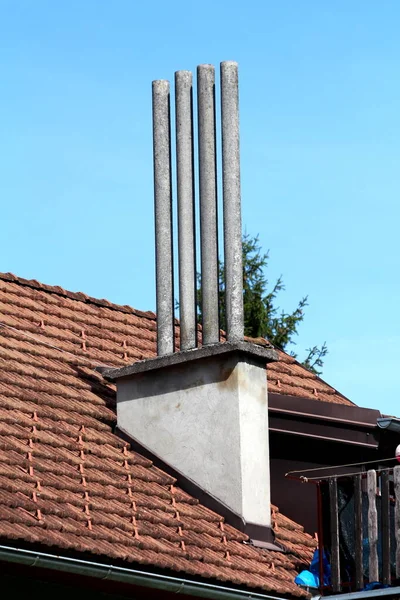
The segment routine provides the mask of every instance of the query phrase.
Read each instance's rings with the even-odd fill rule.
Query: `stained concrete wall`
[[[260,364],[249,358],[239,358],[235,355],[223,355],[137,374],[118,381],[117,396],[118,427],[123,430],[243,517],[248,522],[270,526],[270,484],[269,463],[267,385],[265,364]]]

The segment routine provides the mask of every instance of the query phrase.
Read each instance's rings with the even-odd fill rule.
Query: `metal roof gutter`
[[[323,402],[319,401],[321,400],[271,393],[269,395],[269,411],[275,413],[279,413],[284,415],[322,421],[328,423],[372,429],[376,427],[377,422],[382,415],[378,410],[359,407]]]
[[[45,553],[0,545],[0,561],[15,563],[33,567],[58,571],[100,579],[113,581],[161,590],[172,593],[180,593],[198,597],[225,600],[245,599],[266,600],[282,600],[282,598],[252,591],[225,587],[220,585],[200,582],[183,578],[157,574],[139,570],[104,564],[67,557],[53,555]]]
[[[336,442],[368,448],[375,450],[379,445],[379,439],[377,423],[382,414],[377,410],[361,408],[356,406],[340,405],[304,398],[274,394],[268,394],[270,431],[289,435],[293,435],[330,442]]]
[[[400,433],[400,419],[393,417],[382,417],[377,419],[377,424],[380,429],[388,430],[393,432]]]

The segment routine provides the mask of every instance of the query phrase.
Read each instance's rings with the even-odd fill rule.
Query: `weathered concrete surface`
[[[101,372],[106,379],[115,380],[138,373],[167,368],[174,365],[181,364],[209,357],[236,352],[243,358],[249,358],[257,361],[265,366],[268,362],[274,362],[278,360],[278,353],[271,347],[262,346],[247,342],[224,342],[216,344],[202,347],[187,351],[178,352],[167,356],[160,356],[136,362],[121,368],[101,368]]]
[[[237,62],[227,61],[221,63],[221,121],[222,143],[223,191],[224,249],[226,312],[226,327],[227,339],[232,342],[242,340],[244,335],[243,293],[242,252],[241,192],[240,182],[239,112],[238,69]]]
[[[156,252],[156,288],[157,322],[157,351],[159,355],[166,355],[174,352],[174,305],[173,282],[173,249],[172,226],[172,201],[171,168],[170,117],[170,85],[168,81],[162,80],[153,81],[152,90],[153,118],[153,142],[154,176],[155,230]]]
[[[141,372],[118,380],[117,389],[117,405],[118,427],[134,438],[199,485],[249,522],[264,526],[270,526],[270,493],[267,386],[265,360],[256,357],[242,356],[236,351],[193,360],[190,364],[175,364],[162,369]]]
[[[197,69],[198,115],[198,145],[199,167],[200,217],[201,247],[202,316],[203,320],[202,340],[204,345],[219,343],[219,308],[218,279],[218,248],[217,215],[216,143],[215,88],[215,68],[211,65],[199,65]]]
[[[180,322],[180,350],[186,350],[195,348],[197,344],[196,292],[195,223],[194,186],[193,151],[193,109],[192,86],[192,73],[188,71],[177,71],[175,75],[176,153],[177,179],[178,229],[179,263],[179,300]]]

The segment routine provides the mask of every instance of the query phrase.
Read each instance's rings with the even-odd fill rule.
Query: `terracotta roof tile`
[[[289,551],[285,554],[257,549],[244,543],[248,537],[226,524],[221,528],[222,517],[203,506],[179,487],[176,481],[130,448],[128,444],[112,432],[116,423],[114,386],[104,380],[93,368],[100,364],[119,366],[146,356],[155,356],[155,315],[95,299],[6,274],[0,277],[0,536],[5,541],[24,541],[53,547],[57,550],[72,550],[154,567],[170,569],[192,575],[258,588],[281,595],[304,596],[304,592],[293,583],[298,568],[310,561],[316,543],[300,526],[284,516],[273,506],[272,513],[276,537]],[[291,358],[282,353],[282,368],[274,364],[269,371],[270,389],[276,391],[275,377],[281,380],[279,392],[315,397],[314,388],[321,400],[349,402],[325,383],[303,369]]]

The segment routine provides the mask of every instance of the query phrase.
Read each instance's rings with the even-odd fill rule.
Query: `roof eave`
[[[290,597],[289,595],[279,597],[246,589],[232,588],[206,582],[201,582],[180,577],[169,576],[131,568],[120,567],[116,565],[106,564],[69,557],[44,553],[33,550],[11,547],[0,545],[0,561],[66,573],[122,583],[148,588],[156,589],[171,593],[178,593],[198,597],[225,600],[237,600],[254,598],[254,600],[279,600]]]

